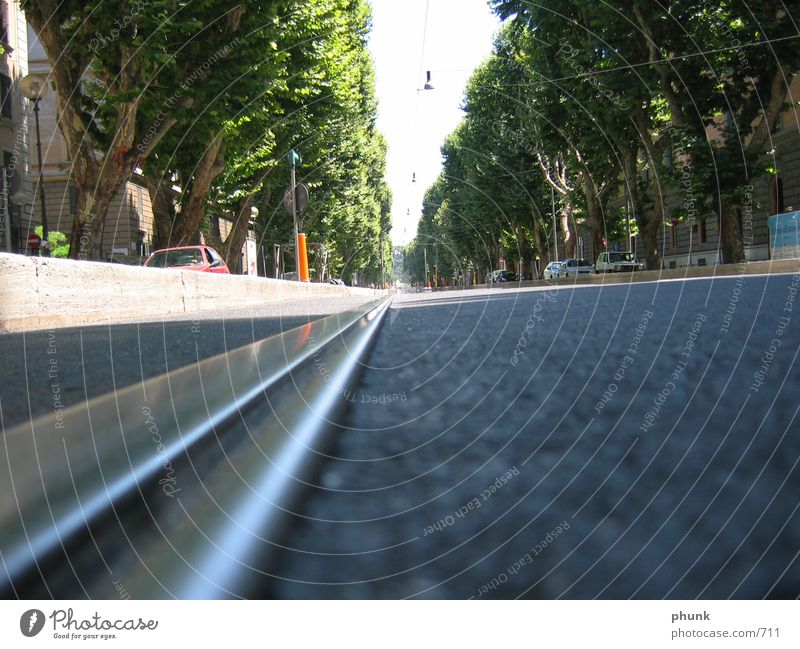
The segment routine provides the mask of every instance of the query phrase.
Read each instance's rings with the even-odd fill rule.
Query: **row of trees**
[[[77,212],[69,237],[71,258],[100,258],[103,226],[110,203],[120,186],[140,170],[152,200],[155,216],[155,242],[158,247],[196,243],[202,230],[207,241],[220,249],[230,266],[237,268],[253,205],[259,209],[256,232],[263,243],[291,243],[292,224],[280,207],[289,177],[283,158],[292,147],[298,149],[305,160],[297,175],[311,190],[312,200],[300,223],[310,240],[328,246],[333,273],[368,271],[363,277],[377,279],[382,246],[389,260],[390,192],[384,181],[386,144],[375,128],[376,105],[373,68],[366,44],[371,18],[367,0],[309,0],[300,4],[289,0],[122,0],[118,1],[28,0],[21,3],[47,54],[57,95],[58,124],[72,162],[71,179],[77,189]],[[232,228],[220,228],[220,215],[233,222]]]
[[[744,261],[743,235],[739,215],[749,184],[772,166],[765,158],[773,123],[787,105],[789,84],[800,63],[795,21],[800,3],[674,0],[662,4],[631,0],[611,4],[582,0],[491,0],[490,4],[504,21],[491,57],[472,75],[464,100],[465,119],[443,144],[443,173],[426,194],[418,236],[407,251],[415,280],[423,276],[420,251],[434,244],[450,252],[447,271],[457,274],[458,267],[492,268],[501,254],[518,259],[527,273],[534,259],[547,263],[557,236],[567,256],[575,256],[575,222],[583,223],[590,232],[593,254],[607,241],[626,237],[628,214],[633,232],[639,234],[649,269],[662,265],[656,237],[661,226],[687,219],[719,219],[722,257],[725,263]],[[551,203],[558,214],[554,233]]]

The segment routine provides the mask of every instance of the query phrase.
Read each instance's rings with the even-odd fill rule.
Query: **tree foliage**
[[[644,249],[639,251],[652,269],[662,265],[656,238],[665,221],[714,218],[720,223],[722,261],[733,262],[745,259],[738,214],[747,188],[763,169],[772,123],[786,106],[790,76],[800,65],[794,17],[798,3],[782,4],[681,0],[658,4],[632,0],[612,4],[578,0],[490,0],[490,4],[504,21],[491,57],[474,72],[464,96],[465,120],[443,144],[444,173],[435,186],[441,208],[428,222],[442,224],[442,232],[461,261],[491,269],[500,256],[515,259],[527,270],[526,259],[546,261],[555,234],[567,256],[575,256],[575,224],[591,234],[585,256],[596,255],[606,241],[638,232]],[[554,234],[548,213],[555,207],[560,224]]]
[[[302,224],[311,241],[325,245],[336,272],[358,273],[373,280],[378,277],[381,241],[391,266],[389,192],[384,182],[386,144],[375,128],[376,104],[372,63],[365,45],[371,22],[367,0],[310,0],[301,4],[284,0],[193,0],[179,3],[169,0],[102,2],[27,0],[22,5],[48,56],[57,93],[58,123],[72,161],[71,178],[78,192],[77,211],[70,236],[72,258],[99,258],[101,235],[109,204],[121,185],[141,171],[154,205],[156,245],[177,245],[195,242],[201,234],[220,248],[231,267],[237,268],[253,205],[259,208],[258,234],[265,245],[289,242],[290,221],[279,208],[289,178],[283,158],[292,147],[300,150],[305,162],[298,172],[313,198]]]

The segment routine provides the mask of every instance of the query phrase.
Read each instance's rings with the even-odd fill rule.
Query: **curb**
[[[768,274],[791,274],[800,273],[800,259],[788,260],[764,261],[678,269],[666,269],[658,271],[639,271],[631,273],[613,273],[595,274],[550,280],[531,280],[494,284],[492,288],[508,289],[530,287],[586,285],[610,285],[684,279],[726,277]],[[486,284],[477,286],[474,288],[485,288]]]
[[[208,274],[189,271],[154,269],[105,263],[24,256],[0,252],[0,333],[87,324],[103,324],[111,322],[183,314],[316,297],[377,297],[375,290],[322,284],[309,284],[248,276]]]

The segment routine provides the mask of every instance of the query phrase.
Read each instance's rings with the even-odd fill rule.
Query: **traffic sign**
[[[300,214],[305,210],[309,203],[309,192],[307,188],[304,184],[301,183],[296,186],[295,193],[297,209],[297,213]],[[293,214],[293,204],[291,187],[286,190],[283,200],[283,205],[285,209],[289,214]]]
[[[42,240],[41,237],[34,233],[30,233],[27,239],[28,248],[33,249],[38,249],[41,245]]]

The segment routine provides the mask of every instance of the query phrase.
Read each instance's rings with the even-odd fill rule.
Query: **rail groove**
[[[6,430],[0,448],[0,592],[10,597],[117,597],[121,588],[135,598],[218,598],[255,596],[270,570],[269,560],[296,500],[324,450],[335,412],[346,402],[342,396],[355,377],[391,300],[386,298],[354,311],[343,312]]]

